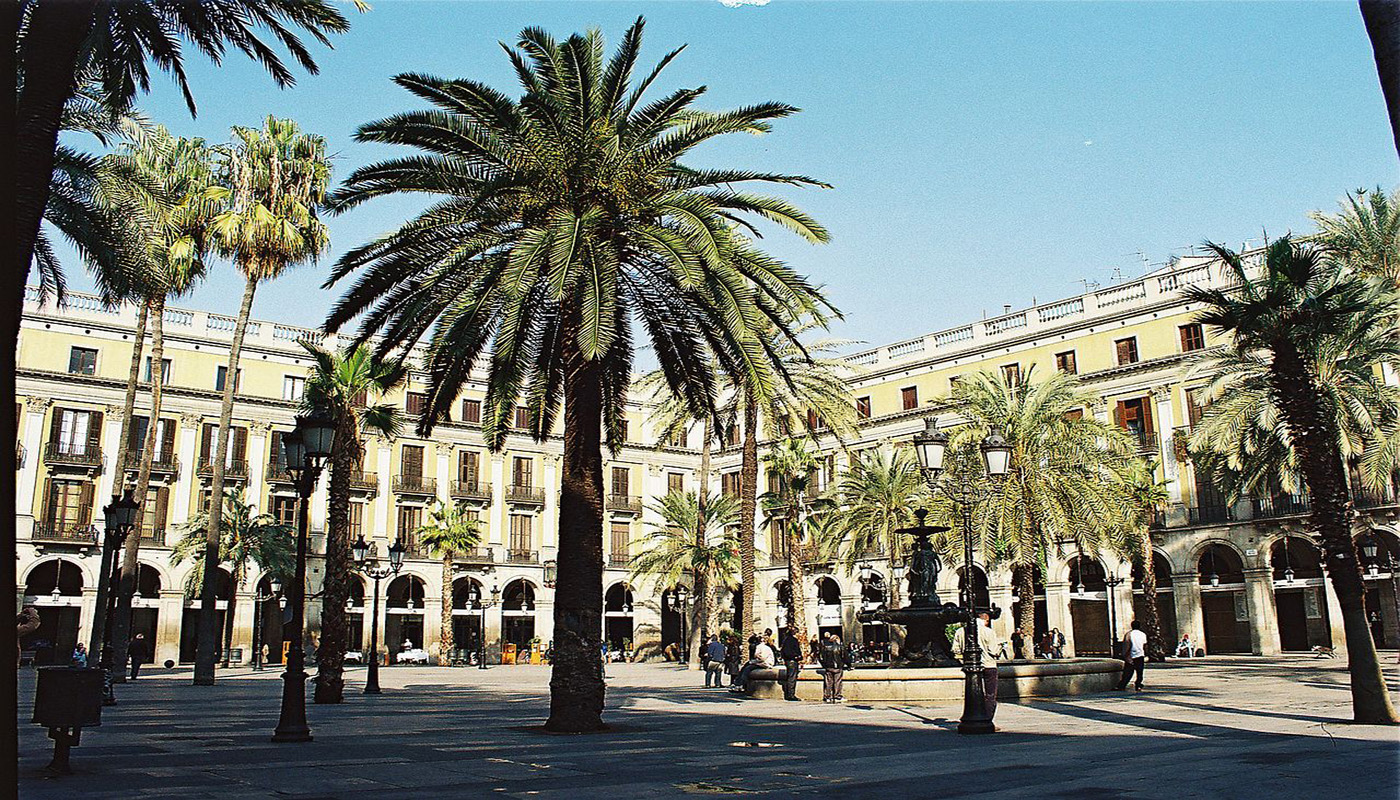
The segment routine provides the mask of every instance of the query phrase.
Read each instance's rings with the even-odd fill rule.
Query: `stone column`
[[[1015,628],[1012,597],[1013,593],[1013,588],[1009,582],[1003,582],[1011,577],[1008,573],[998,570],[992,574],[989,583],[989,598],[992,604],[1000,608],[1001,613],[998,619],[992,621],[992,628],[998,640],[1008,642],[1008,653],[1013,652],[1009,644]]]
[[[489,543],[497,547],[499,559],[504,559],[503,547],[509,520],[509,510],[505,501],[506,477],[504,453],[492,453],[490,465],[493,499],[489,515],[492,520]],[[497,614],[496,642],[499,641],[500,620]],[[488,637],[488,643],[492,640]]]
[[[854,594],[843,594],[841,598],[842,604],[842,638],[845,643],[857,642],[861,641],[861,625],[857,616],[861,608],[862,596],[859,592]]]
[[[499,664],[502,650],[501,639],[503,626],[501,606],[499,602],[485,611],[485,630],[483,634],[485,638],[488,664]]]
[[[251,663],[252,628],[254,619],[255,605],[252,592],[245,592],[240,589],[237,594],[237,606],[235,610],[231,642],[231,647],[241,648],[242,654],[238,664],[246,664]]]
[[[446,592],[440,591],[435,595],[427,594],[424,599],[423,648],[431,654],[437,654],[440,658],[439,663],[446,664],[449,654],[441,650],[442,633],[442,607],[444,600],[450,604],[450,587]],[[431,581],[428,585],[428,591],[432,592],[433,584]]]
[[[1335,591],[1330,581],[1324,577],[1322,589],[1325,602],[1332,648],[1339,657],[1346,657],[1347,647],[1340,603]]]
[[[260,513],[271,513],[271,501],[265,500],[267,488],[266,474],[269,457],[269,451],[271,425],[268,421],[256,420],[249,424],[249,431],[247,452],[248,480],[244,501],[255,506]]]
[[[1070,587],[1068,581],[1054,581],[1045,583],[1047,627],[1052,630],[1058,628],[1065,638],[1064,655],[1071,658],[1074,654],[1074,634],[1070,606]]]
[[[83,586],[79,607],[78,642],[86,644],[90,639],[96,614],[97,589],[95,584],[91,586]],[[95,654],[90,653],[89,658],[92,665],[96,665],[96,659],[101,653]]]
[[[1269,566],[1245,568],[1245,591],[1247,612],[1249,616],[1251,647],[1253,653],[1259,655],[1278,655],[1280,648],[1276,609],[1272,583],[1272,570]]]
[[[167,660],[178,662],[181,631],[183,619],[184,602],[183,589],[177,588],[161,588],[157,621],[158,630],[154,647],[155,655],[152,662],[160,666]]]
[[[1170,502],[1179,503],[1182,499],[1180,474],[1176,460],[1173,439],[1177,424],[1172,403],[1172,388],[1169,384],[1152,389],[1152,396],[1155,402],[1155,413],[1160,440],[1158,457],[1162,466],[1164,480],[1166,481]]]
[[[1199,577],[1195,572],[1172,574],[1172,593],[1179,636],[1189,634],[1194,649],[1203,649],[1205,645],[1204,625]]]
[[[104,428],[102,439],[104,446],[103,452],[106,457],[106,466],[98,478],[97,494],[94,500],[94,512],[100,518],[101,508],[107,504],[114,492],[114,487],[122,485],[117,476],[118,469],[115,461],[117,446],[120,441],[123,407],[119,405],[108,405],[104,417]],[[138,502],[144,502],[144,498],[136,498]],[[98,527],[102,527],[99,520]]]
[[[543,593],[540,593],[535,604],[535,634],[541,641],[545,650],[553,640],[554,628],[553,603],[551,599],[543,599]]]
[[[191,518],[191,505],[194,499],[194,493],[201,489],[198,478],[197,447],[198,437],[202,423],[202,416],[195,413],[180,414],[179,429],[178,456],[181,473],[178,480],[172,485],[171,497],[173,504],[167,527],[186,522]],[[175,645],[178,649],[178,637]]]
[[[26,411],[20,433],[22,444],[26,452],[24,464],[16,476],[16,513],[23,519],[44,513],[42,509],[36,511],[34,507],[39,484],[42,479],[45,416],[52,403],[51,398],[30,396],[25,399]],[[17,533],[25,533],[23,529]]]
[[[451,503],[451,481],[455,477],[452,472],[451,457],[453,453],[451,446],[441,444],[436,447],[436,465],[437,499],[445,503]]]
[[[562,483],[562,456],[551,453],[543,454],[542,487],[545,494],[545,503],[538,516],[539,538],[537,545],[540,551],[540,563],[553,557],[558,545],[559,496]],[[605,514],[603,535],[606,549],[608,538],[608,515]],[[545,555],[546,548],[551,551],[550,555]],[[535,628],[539,631],[539,621]]]
[[[371,536],[383,539],[388,538],[394,497],[391,488],[393,467],[391,443],[388,439],[372,437],[366,447],[373,447],[377,453],[376,457],[378,488],[374,500],[366,506],[365,513],[370,517],[364,521],[364,528]],[[366,625],[368,629],[368,615]]]

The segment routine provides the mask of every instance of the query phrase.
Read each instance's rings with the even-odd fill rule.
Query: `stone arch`
[[[24,583],[24,595],[39,598],[49,597],[56,586],[63,597],[81,597],[85,587],[89,585],[88,576],[79,561],[63,557],[50,557],[35,564],[27,571]]]
[[[26,573],[22,584],[26,586],[26,595],[28,595],[28,584],[35,573],[43,569],[45,573],[56,570],[67,572],[71,569],[75,569],[79,584],[81,594],[81,587],[95,586],[95,582],[91,572],[81,561],[61,556],[47,556],[33,563]],[[49,567],[45,566],[57,562],[61,562],[68,567]],[[51,588],[45,594],[51,592]]]
[[[1397,616],[1395,586],[1391,571],[1400,563],[1400,530],[1395,525],[1381,524],[1372,526],[1356,536],[1356,545],[1361,562],[1364,591],[1363,595],[1368,625],[1377,647],[1394,648],[1400,641],[1400,615]],[[1368,544],[1374,545],[1375,557],[1367,556]]]
[[[143,561],[138,563],[138,571],[136,591],[139,597],[150,600],[154,600],[159,598],[162,590],[168,585],[164,579],[162,572],[156,565]]]
[[[451,606],[454,611],[463,610],[473,610],[477,608],[477,603],[483,598],[484,586],[479,580],[471,576],[460,576],[453,580],[451,588]]]
[[[421,576],[411,572],[398,575],[390,581],[385,591],[386,607],[393,609],[410,609],[417,611],[424,609],[427,593],[427,581]]]
[[[971,582],[974,600],[974,604],[979,607],[990,607],[990,591],[989,576],[981,565],[973,563]],[[953,571],[956,576],[956,596],[961,599],[964,588],[964,565],[960,565]]]

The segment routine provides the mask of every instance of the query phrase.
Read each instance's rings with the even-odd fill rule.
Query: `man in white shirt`
[[[997,706],[998,674],[997,668],[998,662],[996,654],[1001,644],[991,627],[991,614],[984,610],[979,610],[976,619],[977,639],[980,650],[985,706],[988,717],[993,719]],[[961,654],[966,642],[966,626],[958,631],[957,651]]]
[[[746,693],[750,691],[748,680],[752,672],[761,669],[771,669],[777,664],[777,654],[769,641],[765,639],[759,641],[755,647],[753,658],[741,669],[735,687],[730,690],[739,693]]]
[[[1117,687],[1118,690],[1125,690],[1130,679],[1136,673],[1135,689],[1140,692],[1143,687],[1143,676],[1145,660],[1145,650],[1148,638],[1145,632],[1141,628],[1141,622],[1133,619],[1130,631],[1125,639],[1124,668],[1121,679]]]

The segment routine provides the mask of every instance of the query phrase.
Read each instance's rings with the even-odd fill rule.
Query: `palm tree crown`
[[[651,506],[660,521],[638,544],[639,550],[631,559],[629,566],[633,577],[652,577],[665,587],[673,586],[686,574],[704,573],[711,587],[733,586],[738,554],[734,528],[738,515],[738,501],[730,495],[712,494],[701,504],[696,492],[670,492]],[[703,541],[696,531],[704,531]]]

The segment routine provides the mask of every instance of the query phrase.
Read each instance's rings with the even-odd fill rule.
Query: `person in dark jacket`
[[[739,635],[730,635],[726,642],[726,648],[725,663],[726,671],[729,676],[729,686],[734,687],[737,683],[738,676],[743,664],[742,653],[743,649]]]
[[[785,672],[783,684],[784,700],[795,701],[799,699],[796,695],[796,687],[798,678],[803,660],[803,654],[801,644],[789,630],[784,629],[780,652],[785,668]]]
[[[844,702],[842,691],[844,671],[851,668],[853,664],[849,648],[845,647],[839,637],[833,633],[828,633],[820,648],[820,662],[823,672],[824,685],[823,702],[838,703]]]
[[[151,655],[148,644],[145,639],[144,634],[138,633],[134,639],[129,642],[128,651],[131,672],[130,677],[133,681],[137,679],[141,664],[151,661]]]
[[[718,636],[711,635],[704,649],[703,656],[705,675],[705,688],[719,688],[723,686],[722,679],[726,656],[726,648],[719,640]]]

